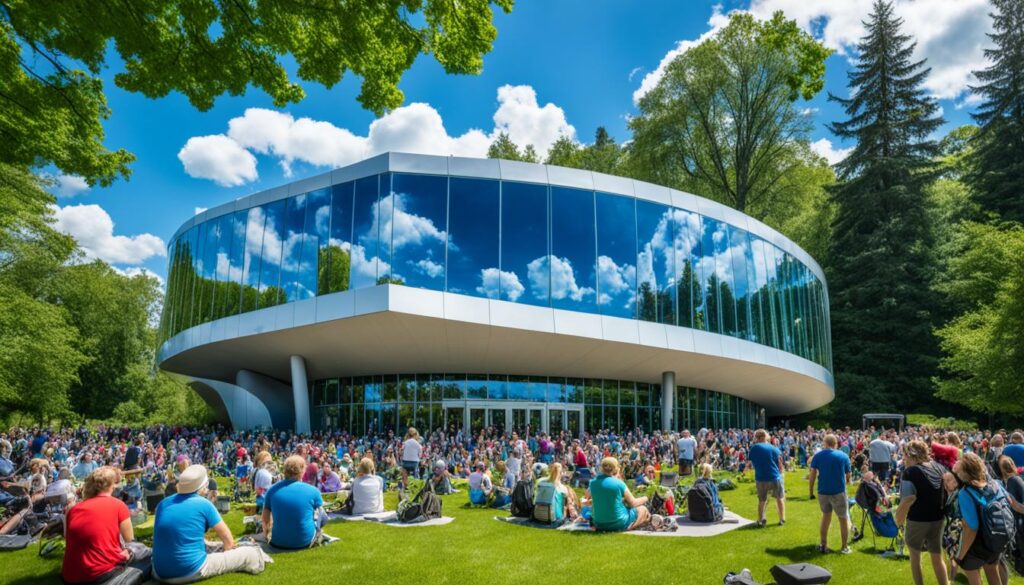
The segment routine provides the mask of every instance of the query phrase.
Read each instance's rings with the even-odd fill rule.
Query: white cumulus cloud
[[[132,277],[142,275],[156,279],[161,287],[164,286],[165,282],[163,278],[157,273],[145,267],[131,266],[124,269],[113,267],[116,272],[127,277]]]
[[[836,148],[830,140],[826,138],[822,138],[810,144],[811,150],[817,154],[823,157],[828,161],[829,165],[833,165],[837,164],[847,157],[852,151],[854,147],[844,148]]]
[[[569,298],[575,301],[580,301],[586,296],[594,294],[594,289],[590,287],[580,287],[576,281],[576,276],[570,260],[566,258],[550,255],[536,258],[527,265],[528,275],[531,291],[536,299],[546,299],[550,282],[550,298],[554,300]]]
[[[227,133],[191,138],[177,155],[190,176],[212,180],[223,186],[237,186],[259,179],[254,153],[276,158],[286,174],[290,175],[296,162],[322,167],[341,167],[384,152],[483,157],[493,139],[503,131],[519,145],[532,144],[541,157],[545,157],[552,144],[562,135],[575,139],[575,129],[567,120],[563,109],[553,103],[539,104],[534,88],[526,85],[505,85],[497,89],[498,107],[494,114],[490,131],[474,128],[460,135],[450,135],[440,113],[428,103],[413,103],[396,109],[373,121],[363,134],[323,121],[305,117],[295,119],[290,113],[260,108],[248,108],[242,115],[229,120]]]
[[[444,266],[429,259],[421,259],[415,264],[418,270],[431,278],[438,278],[444,274]]]
[[[497,268],[492,268],[481,269],[481,285],[475,288],[477,292],[484,295],[488,298],[497,299],[503,294],[506,299],[512,302],[516,302],[526,290],[515,273],[508,271],[502,271]]]
[[[988,0],[894,0],[895,14],[904,20],[902,32],[911,36],[917,43],[913,59],[927,59],[927,65],[933,69],[923,85],[931,94],[940,99],[954,99],[968,93],[968,85],[975,81],[971,71],[983,68],[987,63],[982,50],[990,44],[985,33],[991,32],[991,20],[988,15],[992,8]],[[813,2],[806,0],[751,0],[747,10],[759,19],[769,19],[775,11],[782,10],[787,18],[795,20],[800,27],[812,33],[828,47],[852,61],[856,59],[856,44],[865,33],[863,22],[871,12],[873,0],[838,0]],[[657,69],[646,75],[634,95],[634,102],[654,88],[663,76],[665,68],[675,57],[709,37],[728,22],[728,14],[723,14],[721,5],[716,5],[709,21],[709,30],[696,39],[679,41],[663,58]]]
[[[148,233],[131,236],[114,235],[114,224],[108,213],[97,204],[55,207],[55,229],[74,237],[88,258],[98,258],[112,264],[122,264],[137,265],[154,256],[166,256],[165,243],[158,237]]]
[[[221,134],[191,137],[177,155],[187,174],[195,178],[209,179],[224,187],[239,186],[257,179],[256,157],[230,137]]]
[[[86,191],[90,188],[85,178],[77,175],[70,175],[62,174],[52,175],[44,173],[41,176],[47,179],[51,179],[55,182],[50,188],[51,192],[59,198],[72,198]]]

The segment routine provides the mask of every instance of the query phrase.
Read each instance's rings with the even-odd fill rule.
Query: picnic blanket
[[[441,517],[425,521],[404,523],[399,521],[395,511],[386,511],[386,512],[362,515],[345,516],[339,513],[329,513],[329,521],[339,520],[348,522],[363,521],[373,522],[389,526],[401,528],[411,527],[434,526],[438,526],[451,523],[454,519],[453,517]]]
[[[673,531],[654,532],[644,531],[629,531],[624,534],[644,536],[671,537],[706,537],[719,535],[754,523],[752,521],[741,517],[730,511],[725,511],[723,521],[714,523],[704,523],[692,522],[685,516],[672,516],[678,527]],[[519,518],[508,516],[496,516],[495,520],[519,526],[542,529],[565,531],[577,531],[588,532],[592,531],[588,524],[576,522],[567,522],[559,526],[554,526],[535,522],[529,519]]]

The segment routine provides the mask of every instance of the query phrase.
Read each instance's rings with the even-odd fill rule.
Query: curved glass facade
[[[557,433],[563,430],[575,435],[600,429],[630,430],[636,428],[650,429],[658,427],[661,415],[661,385],[614,380],[474,374],[405,374],[397,375],[348,377],[317,380],[310,385],[311,427],[321,430],[343,430],[358,434],[394,430],[397,434],[412,425],[420,429],[468,429],[474,433],[487,426],[523,433],[525,427]],[[685,387],[676,387],[674,420],[678,428],[750,428],[756,425],[758,405],[724,393]]]
[[[286,198],[207,220],[188,229],[171,242],[166,300],[160,326],[161,343],[186,328],[224,317],[325,294],[388,283],[528,304],[688,327],[759,343],[804,357],[832,371],[828,311],[824,284],[798,259],[745,229],[687,210],[628,196],[544,184],[438,175],[383,173]]]

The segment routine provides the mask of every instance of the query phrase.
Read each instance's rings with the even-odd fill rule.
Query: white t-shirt
[[[353,515],[361,515],[366,514],[379,513],[384,511],[383,497],[383,480],[378,476],[373,475],[369,476],[359,476],[353,481],[351,498],[354,497],[353,511]]]
[[[412,462],[419,462],[423,447],[415,438],[409,438],[403,444],[403,461]]]
[[[514,456],[510,456],[505,462],[506,466],[506,474],[518,480],[520,476],[521,472],[521,461]]]
[[[256,473],[254,479],[254,485],[257,490],[261,490],[264,494],[271,487],[273,480],[271,473],[267,469],[261,468]]]
[[[693,460],[695,456],[696,440],[692,437],[686,437],[680,438],[677,442],[677,447],[680,459]]]

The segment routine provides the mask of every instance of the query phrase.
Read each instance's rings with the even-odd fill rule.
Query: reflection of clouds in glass
[[[433,240],[443,243],[448,239],[446,232],[437,228],[431,219],[406,212],[407,200],[407,195],[400,193],[390,193],[372,206],[373,221],[368,233],[360,237],[362,241],[367,242],[375,240],[378,234],[391,234],[392,249],[396,250],[410,244],[421,245]]]
[[[372,279],[376,279],[378,272],[378,267],[381,274],[386,274],[390,273],[390,264],[375,256],[369,259],[366,256],[366,251],[363,245],[357,245],[351,246],[351,270],[353,275],[358,275]]]
[[[516,302],[521,296],[525,292],[525,288],[520,281],[518,277],[514,272],[502,271],[497,268],[491,268],[481,269],[481,285],[476,288],[476,292],[492,299],[499,299],[503,292],[506,299],[512,302]]]
[[[752,251],[753,266],[755,273],[755,286],[759,289],[767,285],[768,279],[768,269],[765,260],[765,250],[769,245],[763,239],[751,237],[750,243]]]
[[[589,287],[579,287],[576,281],[574,270],[569,259],[548,255],[533,260],[527,266],[531,290],[535,298],[542,300],[546,299],[549,281],[548,276],[550,270],[550,299],[555,300],[570,298],[575,301],[580,301],[586,296],[594,294],[594,289]]]
[[[428,259],[424,259],[417,262],[415,265],[418,271],[432,278],[437,278],[443,275],[444,271],[444,267],[443,266]]]
[[[702,228],[699,215],[680,209],[672,209],[675,229],[673,244],[678,279],[683,277],[683,267],[687,260],[691,260],[698,254]],[[694,267],[696,277],[700,279],[699,267]]]
[[[598,300],[599,304],[609,304],[613,298],[624,292],[633,290],[637,272],[633,265],[625,264],[620,267],[611,257],[600,255],[597,262],[598,286],[599,293]],[[625,308],[631,307],[636,298],[631,294],[624,304]]]
[[[317,233],[322,234],[326,234],[329,229],[330,216],[331,210],[330,206],[326,204],[316,209],[314,213],[315,228]]]
[[[643,283],[650,283],[652,290],[659,290],[656,274],[654,270],[654,257],[655,253],[651,242],[646,242],[643,246],[642,250],[638,253],[637,268],[636,266],[638,282]]]

